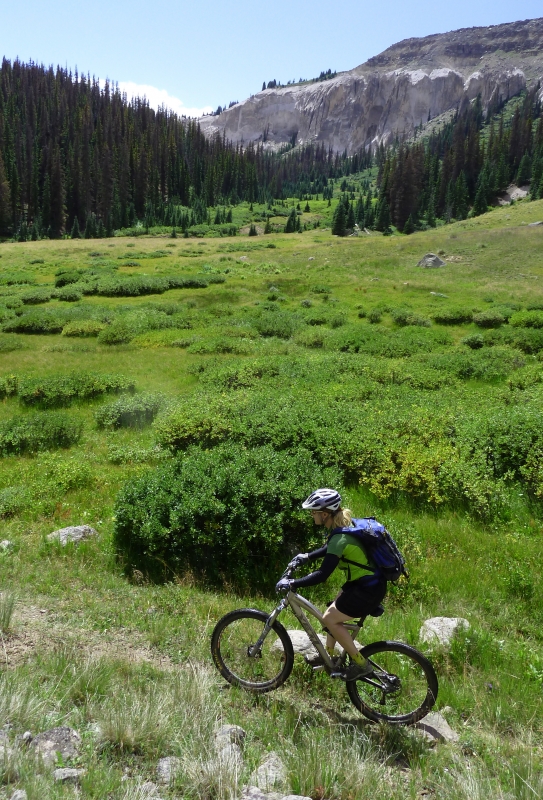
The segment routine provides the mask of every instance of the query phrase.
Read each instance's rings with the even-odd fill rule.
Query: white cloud
[[[182,100],[169,94],[167,90],[161,89],[150,85],[140,84],[128,81],[120,81],[118,85],[120,92],[126,94],[129,101],[134,97],[146,98],[150,106],[156,110],[162,105],[173,111],[179,115],[183,115],[189,117],[198,117],[209,113],[213,110],[211,106],[207,106],[199,108],[185,106]],[[105,81],[100,79],[100,84],[103,88]]]

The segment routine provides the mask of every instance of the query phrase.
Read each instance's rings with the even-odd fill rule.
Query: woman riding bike
[[[300,554],[293,559],[300,565],[322,558],[321,566],[309,575],[294,580],[283,578],[276,585],[277,592],[320,584],[327,580],[337,567],[346,573],[347,579],[338,595],[325,612],[324,619],[327,635],[326,650],[333,657],[336,641],[340,644],[350,657],[351,663],[346,669],[333,675],[351,681],[371,674],[372,666],[358,651],[349,632],[342,624],[349,620],[374,614],[386,594],[387,581],[375,567],[359,540],[345,530],[352,526],[351,510],[341,507],[341,496],[337,491],[327,488],[315,490],[304,502],[302,508],[310,511],[317,526],[324,525],[330,533],[324,546],[309,553]]]

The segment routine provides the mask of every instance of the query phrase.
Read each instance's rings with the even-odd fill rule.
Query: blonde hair
[[[352,513],[350,509],[340,507],[333,515],[333,528],[344,527],[350,527],[352,524]]]

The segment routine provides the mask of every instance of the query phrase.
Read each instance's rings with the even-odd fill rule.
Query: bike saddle
[[[361,628],[365,620],[368,617],[366,616],[379,617],[384,614],[385,609],[382,604],[379,604],[370,612],[359,620],[357,623]]]

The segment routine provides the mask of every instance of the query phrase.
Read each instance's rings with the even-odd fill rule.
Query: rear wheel
[[[213,661],[223,677],[230,683],[253,692],[264,693],[277,688],[285,682],[291,673],[294,661],[294,654],[291,640],[285,628],[276,621],[266,636],[258,652],[251,652],[262,633],[269,616],[264,612],[253,609],[239,609],[224,616],[217,624],[212,634],[211,647]]]
[[[346,683],[347,691],[352,702],[365,716],[374,721],[385,721],[407,725],[412,724],[423,718],[435,704],[438,692],[438,680],[432,664],[422,653],[408,645],[397,642],[383,641],[367,645],[361,652],[373,665],[374,673],[369,677]]]

